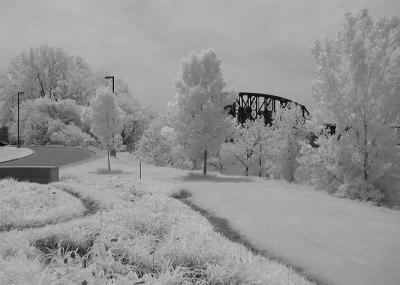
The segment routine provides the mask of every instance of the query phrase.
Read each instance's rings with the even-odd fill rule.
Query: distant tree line
[[[92,102],[97,90],[110,84],[104,77],[109,72],[94,70],[80,57],[70,55],[62,49],[45,45],[31,49],[18,55],[10,61],[9,66],[0,73],[0,125],[9,127],[10,138],[12,143],[16,143],[17,107],[16,95],[19,90],[25,92],[20,97],[20,120],[21,142],[29,144],[81,144],[83,140],[100,140],[91,129],[91,125],[81,119],[85,108]],[[155,116],[152,109],[141,104],[131,93],[126,83],[121,78],[116,78],[115,87],[116,102],[124,113],[122,117],[122,127],[117,137],[119,141],[119,147],[131,151],[136,150],[138,142],[144,131]]]

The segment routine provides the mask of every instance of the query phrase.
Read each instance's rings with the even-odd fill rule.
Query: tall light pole
[[[116,157],[116,151],[114,147],[114,133],[112,134],[113,140],[113,145],[111,151],[111,156]],[[105,79],[112,79],[112,91],[114,95],[114,80],[115,80],[114,76],[105,76]],[[113,114],[113,126],[114,124],[114,112]]]
[[[105,76],[105,79],[112,79],[112,91],[114,94],[114,76]]]
[[[19,117],[20,111],[19,113],[20,105],[20,95],[22,95],[25,93],[23,92],[18,92],[17,95],[17,102],[18,106],[17,111],[17,147],[21,146],[20,145],[20,132],[19,123],[19,119],[20,115]]]

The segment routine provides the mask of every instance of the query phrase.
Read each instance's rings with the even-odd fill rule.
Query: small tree
[[[138,145],[138,149],[136,153],[140,159],[158,166],[166,166],[170,165],[171,159],[171,146],[170,141],[162,134],[165,132],[161,131],[166,127],[166,121],[160,118],[156,118],[156,119],[152,121],[148,129],[144,131],[144,133]]]
[[[260,178],[263,174],[263,170],[265,166],[266,149],[267,143],[270,138],[270,129],[264,124],[264,120],[260,118],[254,121],[247,120],[244,125],[238,124],[236,127],[231,141],[223,144],[220,151],[220,154],[223,160],[235,160],[241,163],[245,169],[244,174],[248,176],[251,164],[255,162],[258,165]]]
[[[176,133],[174,129],[168,126],[165,119],[156,118],[144,132],[138,144],[138,148],[136,153],[139,158],[147,162],[160,166],[171,166],[181,168],[190,168],[190,162],[183,149],[183,148],[176,139]]]
[[[307,132],[304,125],[305,120],[302,116],[300,108],[293,104],[290,104],[285,108],[277,110],[273,117],[271,137],[271,142],[269,146],[269,151],[271,154],[273,165],[272,171],[275,176],[281,177],[290,182],[293,182],[295,178],[295,173],[298,166],[297,158],[301,149],[300,142],[306,138]]]
[[[122,137],[123,143],[128,151],[132,151],[136,150],[139,142],[145,130],[149,127],[150,123],[154,120],[156,115],[154,111],[148,107],[144,106],[135,98],[129,93],[118,94],[118,90],[117,89],[118,106],[124,111],[125,115],[123,121],[123,126],[121,135]]]
[[[337,137],[330,134],[328,129],[323,125],[319,123],[315,115],[311,121],[307,122],[307,128],[310,133],[318,134],[318,137],[314,140],[314,144],[312,146],[309,141],[305,141],[301,142],[301,147],[300,154],[298,158],[299,166],[304,175],[303,180],[310,182],[318,189],[324,189],[331,193],[335,192],[344,182],[343,174],[344,174],[343,164],[337,164],[338,158],[342,152],[340,144],[337,144]]]
[[[253,149],[254,153],[253,156],[257,163],[259,172],[258,173],[259,177],[263,176],[268,170],[271,167],[270,162],[270,155],[268,151],[269,147],[271,143],[271,130],[270,126],[265,125],[264,119],[260,118],[254,121],[250,125],[250,134],[253,139]]]
[[[170,105],[172,117],[171,120],[173,126],[177,133],[179,142],[183,144],[192,158],[196,159],[203,154],[203,173],[206,174],[207,170],[207,159],[209,152],[213,152],[217,151],[224,140],[229,129],[233,121],[225,111],[226,106],[232,104],[233,100],[232,93],[223,92],[225,85],[220,66],[220,62],[213,50],[205,50],[199,53],[192,52],[188,58],[183,59],[181,79],[177,82],[176,87],[177,93],[174,101]]]
[[[117,105],[116,97],[109,88],[101,87],[96,90],[96,97],[92,99],[89,107],[86,112],[85,116],[91,126],[92,132],[102,140],[103,144],[107,146],[108,158],[108,170],[111,171],[110,164],[110,151],[113,146],[114,140],[113,135],[121,130],[122,126],[122,121],[123,113],[121,109]]]

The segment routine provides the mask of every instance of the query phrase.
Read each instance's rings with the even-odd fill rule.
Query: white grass
[[[0,147],[0,163],[5,162],[7,161],[22,158],[30,155],[34,152],[30,149],[26,148],[19,148],[8,146],[3,146],[5,147]]]
[[[259,256],[255,256],[242,246],[230,242],[214,231],[207,220],[177,200],[159,194],[149,193],[150,188],[162,193],[161,184],[136,181],[131,178],[102,177],[91,181],[69,181],[52,184],[57,188],[70,187],[69,191],[79,193],[82,197],[87,196],[97,200],[103,207],[97,214],[65,223],[22,231],[13,231],[0,234],[0,284],[81,284],[85,281],[89,284],[132,284],[142,281],[149,284],[311,284],[286,266]],[[46,253],[37,249],[44,244],[60,245],[65,247],[54,248]],[[80,256],[78,249],[86,249]]]
[[[252,243],[289,263],[333,284],[400,284],[400,212],[356,201],[334,197],[323,192],[319,192],[310,188],[278,181],[262,181],[256,178],[248,179],[238,176],[216,175],[209,180],[197,175],[189,176],[190,171],[151,166],[143,164],[142,175],[145,180],[155,180],[165,187],[158,187],[160,193],[164,191],[169,192],[173,189],[186,189],[193,193],[192,200],[201,207],[221,217],[229,220],[232,226],[246,236]],[[112,165],[127,174],[114,177],[139,177],[138,161],[128,155],[118,154],[118,159],[112,161]],[[106,160],[100,160],[76,169],[66,168],[60,171],[73,174],[83,178],[99,177],[92,173],[98,168],[106,166]]]
[[[256,247],[266,250],[275,256],[304,269],[312,275],[328,281],[328,284],[380,284],[393,285],[400,284],[400,275],[397,270],[400,266],[400,212],[352,200],[336,198],[324,192],[316,192],[308,188],[279,181],[251,182],[227,182],[221,183],[209,181],[187,183],[185,187],[190,190],[193,195],[191,199],[195,204],[209,211],[222,218],[228,219],[233,227],[243,233]]]
[[[9,227],[13,228],[17,228],[61,222],[83,214],[84,208],[80,200],[52,186],[33,183],[22,182],[18,182],[12,179],[4,179],[0,181],[0,229]]]

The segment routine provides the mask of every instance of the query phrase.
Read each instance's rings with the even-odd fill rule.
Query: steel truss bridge
[[[236,100],[229,108],[229,114],[237,118],[239,122],[243,124],[247,119],[254,120],[262,116],[266,125],[271,124],[272,120],[272,115],[276,112],[277,108],[284,108],[290,103],[294,104],[301,109],[302,114],[303,118],[310,114],[309,113],[305,106],[286,98],[281,97],[273,95],[267,94],[244,92],[239,92],[238,96]]]

